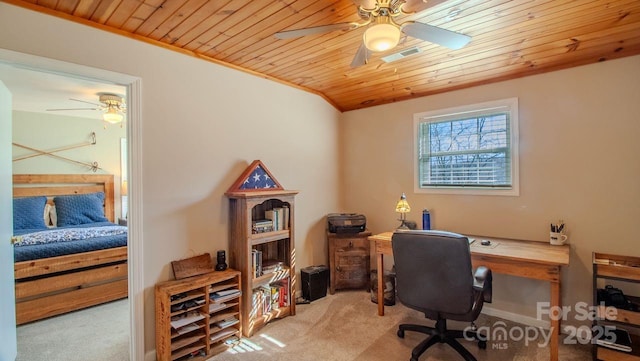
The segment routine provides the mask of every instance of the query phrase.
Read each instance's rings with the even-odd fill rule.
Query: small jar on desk
[[[370,283],[370,248],[368,238],[372,232],[365,231],[357,233],[335,233],[327,232],[329,249],[330,277],[330,293],[334,294],[336,289],[357,288],[362,288],[369,291]]]

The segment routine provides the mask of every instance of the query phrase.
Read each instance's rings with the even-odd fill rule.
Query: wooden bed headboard
[[[83,194],[99,192],[104,192],[105,196],[105,201],[104,206],[105,216],[109,221],[114,222],[115,217],[114,202],[114,176],[110,174],[105,175],[87,174],[13,174],[13,197],[43,196],[52,197],[58,195],[64,195]]]

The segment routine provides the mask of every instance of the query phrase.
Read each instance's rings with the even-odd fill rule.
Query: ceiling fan
[[[407,21],[399,24],[393,19],[401,15],[407,15],[419,12],[443,2],[444,0],[353,0],[358,7],[358,14],[363,22],[346,22],[278,32],[274,36],[279,39],[287,39],[339,30],[352,30],[362,27],[367,26],[363,36],[363,40],[351,64],[354,68],[368,63],[368,59],[372,52],[379,52],[391,49],[398,45],[402,33],[408,36],[447,47],[454,50],[462,48],[471,40],[469,36],[434,26],[414,21]]]
[[[98,93],[100,104],[72,98],[69,100],[95,105],[91,108],[78,108],[56,109],[46,109],[46,111],[62,111],[85,110],[96,110],[103,111],[103,120],[109,123],[114,124],[122,122],[126,113],[126,105],[123,97],[119,95],[110,93]]]

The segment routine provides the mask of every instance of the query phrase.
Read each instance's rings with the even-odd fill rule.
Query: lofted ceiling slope
[[[357,5],[370,6],[370,0],[132,0],[2,0],[9,3],[145,41],[271,79],[321,95],[342,112],[423,96],[628,56],[640,54],[640,0],[438,0],[425,4],[418,0],[408,0],[406,7],[424,9],[417,13],[399,16],[399,22],[414,20],[471,36],[471,41],[463,48],[455,50],[410,37],[403,37],[397,47],[383,53],[373,53],[366,65],[353,68],[349,66],[361,43],[366,26],[347,31],[340,30],[284,40],[276,38],[274,34],[281,31],[345,22],[360,22]],[[387,64],[381,57],[409,49],[416,46],[420,52]]]

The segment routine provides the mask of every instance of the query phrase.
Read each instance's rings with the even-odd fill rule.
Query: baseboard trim
[[[154,348],[154,350],[146,352],[144,358],[145,361],[155,361],[156,359],[156,351]]]
[[[489,316],[497,317],[529,326],[531,326],[546,329],[550,329],[550,321],[540,320],[536,318],[506,311],[490,307],[485,304],[482,309],[482,313]]]

